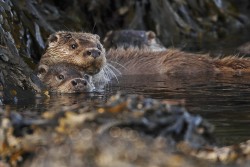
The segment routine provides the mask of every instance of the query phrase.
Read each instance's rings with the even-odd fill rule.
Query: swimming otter
[[[220,75],[221,76],[245,76],[250,74],[250,58],[240,58],[232,56],[221,58],[213,58],[208,55],[202,54],[196,54],[184,52],[174,49],[170,49],[163,51],[153,51],[146,48],[142,49],[131,47],[125,50],[124,48],[111,49],[110,48],[106,54],[105,51],[97,36],[89,33],[63,32],[59,32],[49,37],[49,41],[48,48],[42,57],[39,66],[44,64],[50,66],[57,63],[64,62],[70,64],[82,72],[93,75],[93,83],[102,82],[108,83],[111,78],[117,77],[115,75],[122,73],[123,75],[146,74],[164,74],[170,77],[198,78],[205,75],[211,77]],[[107,57],[108,62],[105,61]]]
[[[167,49],[162,45],[160,41],[156,36],[156,35],[153,31],[133,30],[118,30],[116,31],[109,31],[106,35],[103,41],[106,49],[115,48],[121,48],[121,47],[126,49],[132,47],[137,48],[137,47],[141,49],[148,48],[149,50],[156,51],[162,51]]]
[[[125,50],[122,48],[118,48],[116,49],[110,49],[107,53],[107,58],[108,62],[117,62],[114,65],[121,73],[125,75],[144,74],[163,74],[167,75],[171,77],[179,77],[192,78],[204,76],[241,76],[250,77],[250,58],[241,58],[234,56],[228,56],[224,58],[213,58],[206,54],[197,54],[185,52],[174,49],[169,49],[165,51],[154,52],[146,49],[128,48],[130,49]],[[117,66],[117,63],[121,64]]]
[[[81,71],[83,71],[88,74],[93,75],[99,72],[103,68],[106,63],[105,50],[100,42],[100,39],[98,35],[87,33],[77,32],[73,32],[59,31],[49,36],[47,44],[47,48],[39,63],[39,66],[46,65],[50,67],[55,64],[60,63],[67,63],[72,64]]]
[[[47,85],[50,92],[61,93],[67,93],[86,92],[90,92],[94,90],[94,85],[93,85],[91,76],[88,75],[81,72],[73,67],[69,64],[63,63],[58,63],[48,67],[50,66],[44,65],[40,65],[38,71],[38,77]]]
[[[105,83],[109,82],[111,78],[116,77],[113,66],[108,64],[106,61],[106,53],[104,48],[100,41],[99,36],[94,34],[89,33],[77,32],[59,31],[49,36],[47,43],[47,47],[44,54],[41,58],[38,66],[38,70],[42,66],[52,67],[58,63],[65,63],[73,65],[77,70],[93,76],[94,74],[93,81],[95,83],[101,83],[106,82]]]

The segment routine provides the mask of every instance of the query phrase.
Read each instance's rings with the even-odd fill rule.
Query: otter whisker
[[[106,78],[105,83],[108,83],[112,78],[112,76],[109,69],[105,66],[104,71],[105,76],[107,79]]]
[[[116,64],[121,67],[125,69],[126,70],[128,69],[123,65],[117,62],[113,61],[110,60],[110,62]],[[109,64],[110,64],[111,63],[109,63]]]
[[[106,84],[110,81],[110,77],[111,78],[109,73],[107,71],[109,70],[105,69],[105,66],[100,73],[99,71],[99,74],[97,74],[103,77],[98,77],[98,82],[101,82],[99,83],[104,82]]]
[[[115,70],[119,75],[123,74],[119,71],[121,70],[119,70],[112,65],[108,63],[107,62],[107,67],[108,65],[111,69]]]
[[[109,72],[108,74],[106,69],[103,69],[103,75],[105,76],[105,80],[104,81],[106,85],[110,80],[110,77]],[[101,80],[100,78],[99,80]]]
[[[109,78],[110,80],[112,77],[112,76],[110,72],[110,70],[107,65],[104,67],[104,71],[105,73]]]
[[[114,73],[112,69],[109,68],[111,67],[106,66],[107,70],[109,70],[110,73],[117,81],[119,84],[119,81],[115,73],[115,71]]]
[[[109,83],[110,79],[111,78],[109,73],[107,72],[108,70],[104,68],[97,74],[96,75],[94,78],[95,79],[95,83],[102,84],[102,83],[107,84]]]

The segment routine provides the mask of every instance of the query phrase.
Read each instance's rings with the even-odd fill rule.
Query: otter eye
[[[64,79],[64,75],[60,74],[58,77],[59,80],[63,80]]]
[[[87,53],[86,51],[87,55],[91,56],[90,55],[92,54],[91,51],[87,51]]]
[[[72,44],[71,47],[72,49],[76,49],[77,47],[77,45],[76,44]]]
[[[102,50],[102,48],[100,44],[97,44],[97,48],[100,50]]]

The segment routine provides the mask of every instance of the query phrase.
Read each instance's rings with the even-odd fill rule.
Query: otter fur
[[[222,58],[213,58],[207,54],[197,54],[185,52],[175,49],[169,49],[165,51],[161,51],[157,52],[146,49],[130,48],[128,49],[118,48],[116,49],[110,49],[107,53],[107,58],[108,62],[115,62],[116,68],[120,70],[123,75],[151,74],[163,74],[167,75],[171,77],[182,77],[189,78],[205,76],[241,76],[250,77],[250,58],[242,58],[235,56],[229,56]]]
[[[49,67],[53,66],[59,63],[65,63],[69,64],[79,71],[93,76],[93,81],[96,85],[97,82],[109,82],[111,78],[113,78],[120,74],[124,75],[153,74],[163,74],[170,77],[181,78],[199,78],[204,76],[211,77],[219,76],[221,77],[225,76],[250,77],[250,58],[242,58],[235,56],[230,56],[222,58],[213,58],[207,54],[197,54],[185,52],[175,49],[169,49],[160,51],[144,48],[137,48],[131,47],[124,49],[122,46],[115,49],[110,49],[106,52],[100,41],[99,36],[89,33],[60,31],[50,36],[48,40],[48,47],[41,59],[39,66],[45,65]]]
[[[74,68],[71,64],[61,63],[57,63],[57,64],[50,66],[44,65],[40,65],[38,71],[38,76],[48,88],[50,92],[59,93],[68,93],[87,92],[92,92],[95,88],[92,82],[92,77],[87,74],[85,74]]]
[[[97,35],[88,33],[76,32],[59,31],[49,36],[46,49],[40,60],[39,65],[43,65],[52,66],[58,63],[65,63],[72,64],[81,71],[83,71],[88,74],[92,75],[97,73],[103,68],[106,63],[105,50],[100,42],[100,37]]]

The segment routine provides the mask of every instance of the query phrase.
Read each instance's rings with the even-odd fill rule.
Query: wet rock
[[[1,16],[3,24],[0,25],[0,32],[1,36],[0,47],[0,51],[1,83],[3,87],[4,97],[4,102],[11,101],[14,103],[17,103],[18,99],[22,99],[28,94],[34,94],[34,92],[40,92],[44,88],[40,80],[36,77],[34,73],[26,63],[26,61],[32,62],[31,58],[25,57],[20,56],[23,51],[26,45],[23,39],[24,35],[24,29],[22,22],[16,13],[18,10],[16,9],[11,1],[1,1],[2,5],[2,9]],[[16,91],[18,96],[12,96],[11,92],[12,90]]]

